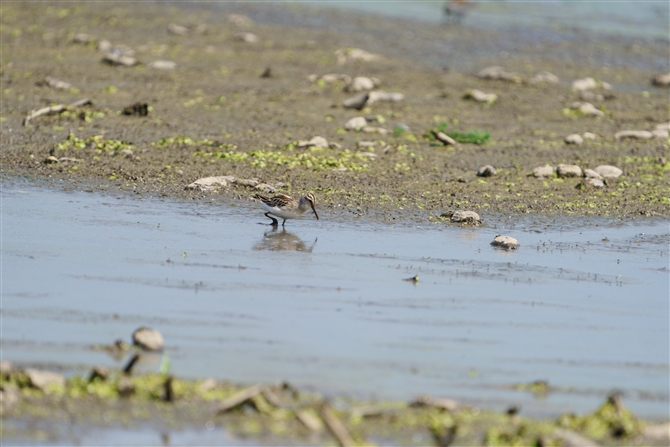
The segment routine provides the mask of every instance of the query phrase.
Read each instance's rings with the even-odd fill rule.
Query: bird
[[[318,215],[315,209],[316,199],[313,194],[309,193],[299,198],[295,198],[284,194],[280,194],[269,198],[260,194],[256,194],[253,198],[259,202],[264,210],[266,210],[265,216],[272,220],[271,226],[278,226],[278,220],[271,216],[272,215],[283,219],[282,226],[284,226],[287,219],[296,218],[300,216],[311,208],[318,221],[319,219]]]

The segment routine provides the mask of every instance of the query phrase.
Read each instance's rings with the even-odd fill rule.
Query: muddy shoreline
[[[491,41],[504,41],[504,31],[449,27],[335,11],[317,15],[316,9],[305,9],[306,22],[319,20],[323,27],[289,27],[268,23],[237,24],[225,20],[230,12],[156,5],[101,7],[84,3],[66,8],[56,3],[50,6],[13,5],[4,11],[3,46],[2,175],[44,177],[104,185],[111,181],[121,189],[142,194],[209,200],[213,194],[184,190],[199,177],[230,175],[281,187],[279,192],[300,194],[312,190],[320,206],[384,220],[429,219],[451,209],[468,209],[480,212],[629,216],[670,215],[670,168],[668,139],[614,141],[615,132],[626,129],[651,130],[668,117],[667,90],[649,86],[655,71],[615,63],[630,57],[646,60],[651,68],[663,54],[661,42],[638,48],[623,40],[584,35],[587,45],[579,39],[563,39],[545,56],[541,46],[508,38],[517,51],[498,53]],[[558,84],[534,84],[482,79],[450,68],[448,59],[438,68],[426,42],[458,42],[455,56],[477,70],[496,63],[526,79],[545,69],[562,79]],[[359,111],[341,107],[350,96],[341,84],[310,83],[307,75],[333,73],[379,78],[383,90],[405,95],[400,102],[378,102]],[[583,169],[609,164],[623,169],[624,176],[608,180],[604,188],[592,188],[580,178],[537,179],[530,175],[535,167],[563,163],[579,165]],[[606,112],[602,118],[571,113],[570,104],[581,97],[569,87],[572,80],[588,76],[614,85],[595,105]],[[102,39],[132,48],[140,64],[134,67],[105,65],[95,45]],[[443,146],[429,134],[438,127],[459,133],[481,128],[492,136],[486,143]],[[337,64],[336,49],[356,46],[384,57],[377,61]],[[70,104],[85,97],[93,104],[39,117],[24,127],[21,122],[32,111],[54,104]],[[368,117],[371,127],[386,129],[387,134],[344,130],[345,123],[354,116]],[[470,88],[498,94],[494,104],[480,104],[462,98]],[[247,186],[234,185],[213,193],[245,199],[257,192]],[[296,145],[319,135],[336,144],[335,149],[300,148]],[[567,134],[592,132],[599,136],[578,146],[563,143]],[[125,115],[121,111],[137,102],[149,104],[147,116]],[[246,5],[239,11],[260,19],[269,13],[257,5]],[[151,69],[148,64],[159,59],[177,62],[175,70]],[[44,84],[47,75],[72,84],[62,91]],[[235,40],[237,32],[252,32],[260,38],[255,44]],[[476,177],[478,168],[492,164],[498,172],[494,177]],[[274,11],[295,18],[300,8],[274,6]],[[186,36],[167,32],[171,22],[188,27]],[[595,52],[612,56],[605,67],[590,58]],[[77,32],[95,36],[86,44],[72,43]],[[557,49],[573,58],[550,57]],[[49,163],[50,156],[62,161]]]

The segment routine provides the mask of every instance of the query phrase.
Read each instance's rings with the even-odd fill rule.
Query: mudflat
[[[213,193],[248,199],[261,189],[299,195],[312,191],[321,206],[384,220],[431,219],[448,210],[472,210],[481,213],[563,213],[581,215],[670,215],[670,145],[667,137],[615,139],[615,133],[626,130],[653,131],[668,119],[667,89],[651,86],[652,77],[667,70],[667,43],[592,35],[569,29],[547,38],[530,30],[477,29],[286,5],[222,5],[180,8],[158,4],[44,3],[4,4],[2,19],[2,175],[45,177],[81,182],[99,189],[118,188],[143,194],[208,199]],[[343,102],[357,94],[346,80],[361,76],[375,80],[377,91],[395,94],[399,101],[368,101],[358,109],[343,107]],[[200,177],[231,176],[242,180],[209,192],[184,189]],[[618,167],[624,174],[594,185],[583,172],[604,165]],[[475,76],[482,68],[498,64],[507,76],[493,80]],[[596,85],[585,93],[572,88],[573,80],[592,77]],[[559,164],[580,166],[576,177],[563,177]],[[593,133],[580,144],[565,143],[567,135]],[[558,77],[558,83],[532,80],[544,70]],[[440,132],[462,140],[455,145],[445,145],[435,135]],[[300,145],[316,136],[326,138],[328,147]],[[496,100],[472,100],[474,90],[497,95]],[[373,61],[355,59],[354,47],[376,56]],[[354,117],[366,118],[365,125],[346,130],[346,123]],[[32,112],[55,105],[61,106],[24,123]],[[584,113],[574,102],[590,102],[597,114]],[[533,177],[534,168],[550,165],[548,177]],[[495,167],[495,176],[476,176],[485,164]],[[137,60],[134,66],[118,65],[120,58]],[[512,48],[516,51],[497,52],[497,43]],[[88,98],[84,106],[70,105]]]

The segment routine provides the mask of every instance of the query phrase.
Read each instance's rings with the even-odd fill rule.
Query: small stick
[[[34,119],[41,116],[54,113],[58,113],[63,111],[69,107],[82,107],[80,106],[91,104],[90,99],[87,98],[80,100],[73,103],[68,106],[61,104],[43,108],[36,111],[24,118],[23,125],[26,126]]]
[[[327,427],[332,434],[337,440],[340,446],[345,447],[355,446],[355,442],[342,422],[338,419],[330,407],[326,402],[323,402],[319,408],[319,412]]]
[[[139,360],[140,356],[139,354],[135,354],[128,362],[126,366],[124,367],[123,371],[124,375],[130,376],[132,374],[132,370],[137,361]]]
[[[164,383],[165,392],[163,400],[166,402],[173,402],[174,400],[174,394],[172,386],[173,378],[172,374],[166,378],[166,379]]]
[[[265,388],[265,384],[259,383],[243,390],[231,397],[223,401],[219,406],[217,410],[217,414],[222,414],[238,407],[242,405],[263,392]]]
[[[306,410],[300,410],[295,412],[296,418],[307,428],[311,431],[318,432],[323,430],[323,425],[322,421],[311,413]]]

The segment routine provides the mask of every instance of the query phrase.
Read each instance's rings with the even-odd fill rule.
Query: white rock
[[[670,87],[670,73],[666,74],[660,74],[655,76],[652,80],[652,85],[660,87]]]
[[[233,35],[234,40],[240,41],[246,43],[256,43],[260,40],[258,36],[252,33],[248,32],[239,32]]]
[[[218,384],[216,379],[212,378],[206,378],[198,387],[200,391],[205,392],[210,391],[216,388]]]
[[[614,166],[606,165],[602,165],[595,168],[594,167],[594,171],[604,178],[617,178],[623,174],[623,171],[619,168]]]
[[[653,425],[645,425],[642,430],[643,434],[646,438],[650,438],[656,440],[662,441],[666,441],[670,440],[670,422],[661,424]]]
[[[572,89],[579,91],[594,89],[598,87],[597,81],[594,78],[589,77],[580,79],[573,81],[572,85]]]
[[[556,167],[556,171],[559,178],[583,177],[583,173],[581,168],[578,165],[560,164]]]
[[[655,126],[655,130],[666,130],[670,131],[670,122],[665,122],[667,123],[662,123],[658,124]]]
[[[329,144],[327,140],[323,137],[319,136],[314,136],[311,140],[307,141],[299,141],[298,144],[298,148],[315,147],[328,148]]]
[[[97,50],[102,53],[106,53],[111,52],[113,47],[110,41],[106,40],[102,40],[98,42]]]
[[[360,110],[369,102],[370,93],[364,92],[347,99],[343,103],[343,107],[348,108],[352,108]]]
[[[515,238],[508,236],[498,234],[493,240],[491,244],[497,246],[507,249],[515,249],[519,246],[519,242]]]
[[[345,125],[345,129],[350,130],[359,130],[367,126],[367,122],[365,118],[363,117],[354,117],[349,120]]]
[[[109,52],[104,55],[103,61],[111,65],[129,66],[128,67],[137,65],[138,61],[134,58],[129,56],[117,54],[119,53]]]
[[[378,127],[376,127],[366,126],[362,128],[362,131],[366,133],[378,133],[382,135],[386,135],[388,134],[388,130]]]
[[[595,93],[592,91],[580,91],[580,99],[584,100],[585,101],[600,101],[598,102],[604,101],[605,97],[601,94],[597,93]]]
[[[497,174],[496,168],[490,165],[486,165],[479,168],[477,174],[475,175],[482,177],[488,177],[493,176]]]
[[[513,82],[520,82],[523,80],[522,76],[516,73],[509,72],[505,71],[502,67],[498,66],[490,66],[481,70],[477,75],[478,77],[483,79],[498,80],[503,80]]]
[[[670,136],[670,132],[666,129],[656,129],[651,132],[654,138],[669,138]]]
[[[49,385],[54,384],[62,386],[65,386],[66,380],[64,376],[60,374],[54,372],[34,369],[30,368],[25,370],[26,377],[27,376],[31,386],[42,390]]]
[[[598,109],[590,103],[586,102],[575,102],[571,104],[571,108],[579,110],[582,114],[589,115],[595,116],[602,117],[606,116],[604,112]]]
[[[49,164],[58,163],[59,161],[59,159],[54,156],[48,156],[44,161],[44,163]]]
[[[48,75],[45,79],[45,83],[49,86],[55,89],[63,90],[67,90],[71,88],[73,86],[72,85],[66,82],[62,81]]]
[[[373,54],[367,52],[361,49],[355,48],[343,48],[335,51],[336,56],[338,65],[342,65],[354,61],[360,61],[369,62],[379,60],[380,56]]]
[[[485,93],[477,89],[473,89],[468,91],[464,97],[466,99],[471,99],[477,102],[492,103],[496,101],[498,97],[495,93]]]
[[[368,93],[368,99],[366,105],[371,105],[376,102],[382,101],[386,101],[395,102],[401,101],[404,99],[404,95],[401,93],[393,92],[377,91],[373,91]]]
[[[124,149],[120,151],[119,150],[119,155],[121,155],[130,158],[134,155],[132,150],[128,149]]]
[[[9,375],[12,371],[12,364],[10,361],[6,360],[1,360],[0,363],[0,374],[5,375]]]
[[[566,144],[570,144],[581,145],[584,141],[583,137],[577,134],[572,134],[567,136],[564,140]]]
[[[371,78],[358,76],[353,78],[350,83],[346,86],[346,90],[351,92],[355,92],[368,91],[374,89],[378,84]]]
[[[183,26],[173,23],[172,23],[168,25],[168,32],[172,34],[182,36],[186,36],[189,34],[189,30],[187,27]]]
[[[218,176],[214,177],[208,177],[199,179],[192,183],[188,185],[185,189],[190,190],[198,190],[204,192],[216,191],[222,187],[225,187],[232,183],[236,182],[236,178],[232,176]]]
[[[542,71],[531,77],[529,81],[531,84],[544,83],[548,83],[555,84],[559,82],[559,78],[555,75],[551,73],[546,71]]]
[[[345,84],[349,84],[351,81],[351,77],[345,74],[335,73],[329,73],[321,76],[314,74],[308,76],[308,80],[311,82],[315,82],[320,80],[328,84],[332,84],[342,80]]]
[[[358,147],[374,147],[375,145],[375,143],[371,141],[360,141],[357,143]]]
[[[615,140],[619,140],[627,138],[640,139],[649,139],[654,138],[652,132],[647,131],[629,130],[626,130],[618,132],[614,135]]]
[[[148,69],[149,68],[161,70],[172,70],[176,68],[177,64],[177,63],[173,61],[163,60],[157,60],[147,64]]]
[[[463,223],[480,224],[481,222],[480,216],[474,211],[459,210],[457,211],[449,211],[440,215],[443,217],[449,217],[451,222],[459,223]]]
[[[588,185],[596,187],[604,187],[605,185],[603,179],[599,178],[594,178],[590,177],[585,180],[585,181]]]
[[[586,141],[586,139],[591,140],[595,140],[599,137],[595,134],[590,132],[584,132],[582,135],[582,136]]]
[[[593,178],[602,180],[603,178],[599,173],[591,169],[586,169],[585,168],[584,173],[585,178]]]
[[[163,335],[156,330],[145,327],[141,327],[134,331],[132,335],[133,344],[145,350],[152,351],[158,351],[163,349],[164,345]]]
[[[533,171],[533,176],[537,178],[546,178],[553,177],[554,175],[555,170],[553,166],[547,165],[543,165],[545,166],[536,167]]]
[[[450,145],[455,146],[458,144],[457,141],[445,134],[441,132],[436,132],[434,134],[437,139],[445,145]]]

